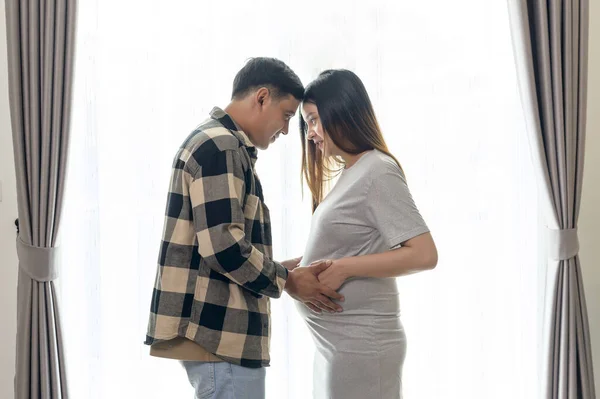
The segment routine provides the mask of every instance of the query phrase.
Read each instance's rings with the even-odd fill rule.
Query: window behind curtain
[[[212,106],[228,104],[232,79],[249,56],[274,56],[287,62],[306,84],[324,69],[345,67],[356,72],[366,84],[390,148],[404,166],[412,193],[436,240],[441,258],[435,271],[399,279],[403,322],[408,334],[408,352],[403,377],[405,398],[533,398],[536,394],[538,211],[526,137],[521,119],[505,2],[472,0],[419,2],[407,1],[330,1],[280,2],[274,0],[202,2],[194,1],[89,0],[80,2],[75,99],[71,157],[63,233],[64,263],[61,286],[70,380],[73,398],[184,398],[193,395],[182,368],[174,361],[151,358],[143,344],[160,240],[171,162],[180,142],[207,116]],[[257,165],[273,220],[275,257],[280,260],[301,255],[310,225],[308,189],[301,198],[299,136],[295,119],[288,137],[282,137],[269,151],[260,153]],[[267,389],[269,399],[312,397],[312,340],[288,297],[273,302],[272,367],[268,370]]]

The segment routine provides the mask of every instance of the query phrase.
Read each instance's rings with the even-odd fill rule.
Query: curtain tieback
[[[577,227],[572,229],[548,229],[548,233],[549,241],[548,239],[549,257],[553,260],[566,260],[575,257],[579,252],[579,244]]]
[[[19,265],[21,269],[33,279],[42,282],[55,280],[58,276],[58,266],[59,252],[58,247],[38,247],[30,245],[26,243],[19,237],[17,239],[17,252],[19,260]]]

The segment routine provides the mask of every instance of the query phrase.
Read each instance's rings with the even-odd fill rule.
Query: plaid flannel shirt
[[[216,108],[210,114],[211,118],[200,125],[181,146],[174,160],[164,228],[152,301],[146,344],[150,345],[180,336],[194,341],[208,351],[229,362],[247,367],[269,366],[270,316],[270,297],[278,298],[282,293],[288,273],[282,265],[272,260],[272,242],[269,211],[264,202],[261,184],[254,170],[257,150],[233,120],[222,109]]]

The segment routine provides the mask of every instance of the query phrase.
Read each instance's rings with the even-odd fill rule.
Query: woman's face
[[[317,107],[314,103],[303,103],[301,112],[304,120],[307,125],[306,139],[314,142],[317,149],[326,157],[337,155],[339,155],[339,149],[335,145],[331,139],[325,132],[322,126]]]

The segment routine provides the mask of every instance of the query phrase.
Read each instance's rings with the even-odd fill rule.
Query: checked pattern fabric
[[[196,128],[180,147],[173,164],[162,239],[146,340],[147,346],[181,336],[196,342],[209,352],[231,363],[247,367],[263,367],[269,365],[270,319],[270,297],[277,298],[282,294],[288,272],[281,264],[272,260],[272,241],[269,211],[264,202],[261,184],[254,170],[258,150],[224,110],[213,108],[209,119]]]

